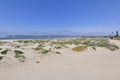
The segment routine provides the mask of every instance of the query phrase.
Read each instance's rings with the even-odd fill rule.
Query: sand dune
[[[37,47],[37,44],[30,44],[27,46],[26,46],[27,44],[23,44],[13,41],[8,41],[6,42],[11,42],[11,44],[9,43],[4,44],[6,45],[1,45],[0,47],[2,47],[4,49],[9,48],[7,49],[12,49],[12,50],[13,51],[9,51],[7,55],[4,55],[10,58],[8,59],[1,60],[0,67],[0,80],[120,80],[120,57],[120,49],[118,49],[114,51],[101,47],[96,47],[96,50],[92,49],[92,47],[89,47],[84,51],[81,52],[73,51],[70,49],[76,46],[74,45],[66,45],[70,48],[55,49],[55,51],[58,51],[62,54],[52,54],[55,52],[51,52],[47,54],[39,54],[39,51],[36,51],[31,48],[33,48]],[[25,62],[19,62],[13,55],[14,51],[13,50],[17,50],[15,49],[25,52],[24,54],[26,57]],[[120,41],[114,40],[108,40],[112,43],[120,47]],[[44,44],[48,46],[45,47],[45,49],[51,48],[50,47],[49,43],[52,41],[49,42]],[[15,48],[16,45],[20,45],[20,48]],[[11,45],[14,45],[13,49]]]

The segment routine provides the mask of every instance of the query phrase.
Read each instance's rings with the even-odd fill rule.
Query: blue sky
[[[70,32],[87,33],[85,34],[94,33],[109,33],[113,31],[120,30],[120,0],[0,0],[0,35],[17,34],[32,34],[47,33],[47,32],[50,34],[58,32]]]

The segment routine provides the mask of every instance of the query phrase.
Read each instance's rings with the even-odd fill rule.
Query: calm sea
[[[63,38],[72,38],[76,36],[51,36],[53,37],[49,36],[51,37],[46,36],[48,37],[43,36],[45,37],[41,37],[35,38],[37,37],[33,38],[29,37],[25,38],[18,38],[20,37],[14,38],[0,38],[0,40],[31,40],[44,39],[50,39]]]

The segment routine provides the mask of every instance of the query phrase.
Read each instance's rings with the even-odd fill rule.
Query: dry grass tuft
[[[71,49],[74,51],[85,51],[87,48],[87,46],[79,46]]]

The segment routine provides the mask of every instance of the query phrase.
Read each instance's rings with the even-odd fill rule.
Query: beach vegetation
[[[23,52],[18,50],[13,51],[17,54],[23,54]]]
[[[5,50],[1,52],[2,55],[6,55],[9,50]]]
[[[61,54],[61,52],[56,51],[55,53],[57,54]]]
[[[92,47],[92,49],[96,50],[96,47]]]
[[[27,40],[24,40],[23,43],[29,43],[31,41]]]
[[[111,44],[111,46],[110,44],[107,48],[111,50],[112,51],[118,50],[120,48],[116,45]]]
[[[41,52],[42,54],[46,54],[50,52],[49,50],[43,49]]]
[[[3,49],[1,48],[0,48],[1,51]]]
[[[57,49],[61,49],[63,47],[59,46],[55,46],[54,48]]]
[[[0,45],[2,45],[8,42],[0,41]]]
[[[24,52],[17,50],[13,51],[15,52],[15,59],[16,57],[19,61],[24,62],[25,60],[25,56],[23,54]]]
[[[43,50],[43,48],[41,47],[38,47],[34,48],[34,50]]]
[[[0,56],[0,60],[4,59],[3,58],[3,56]]]
[[[74,51],[85,51],[87,48],[87,46],[78,46],[71,49]]]
[[[35,48],[33,49],[35,50],[43,50],[43,47],[39,45]]]

